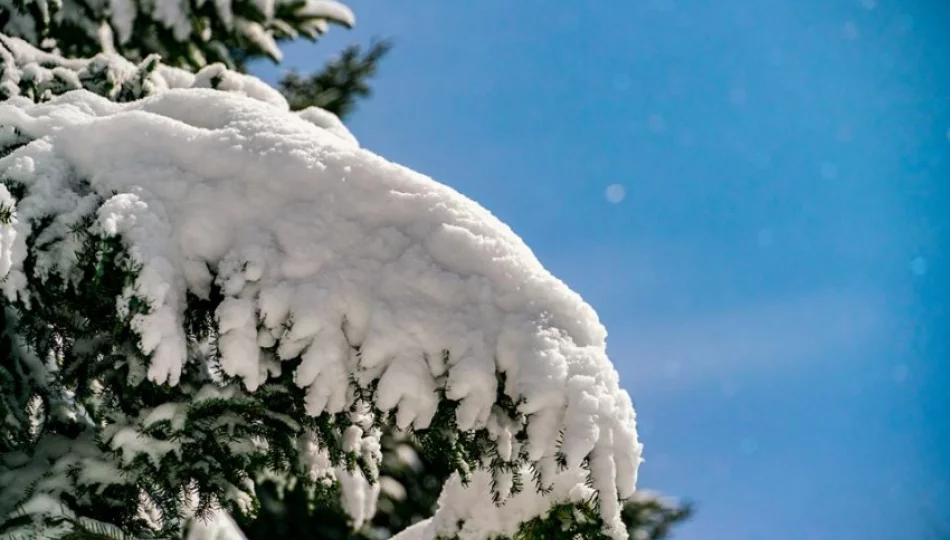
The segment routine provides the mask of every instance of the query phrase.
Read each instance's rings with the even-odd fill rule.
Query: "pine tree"
[[[279,58],[276,42],[297,37],[316,38],[330,22],[352,25],[352,14],[336,2],[278,2],[270,9],[252,3],[181,3],[176,13],[158,13],[152,3],[125,4],[125,20],[117,16],[123,6],[116,2],[15,0],[7,6],[0,0],[0,29],[23,36],[45,49],[75,57],[117,50],[139,65],[132,65],[103,56],[79,69],[54,56],[43,55],[6,43],[0,99],[20,95],[40,102],[69,90],[83,87],[117,101],[132,101],[156,91],[154,74],[168,70],[168,64],[199,71],[193,85],[264,94],[252,81],[242,79],[210,63],[219,62],[244,71],[249,61],[262,57]],[[306,531],[318,526],[323,538],[351,538],[353,519],[339,502],[337,492],[316,488],[290,469],[281,474],[265,468],[266,474],[255,478],[255,514],[237,514],[252,539],[290,530]],[[390,429],[383,427],[381,472],[383,488],[373,521],[361,527],[360,538],[385,537],[433,512],[441,487],[453,469],[422,457],[422,472],[399,459],[400,451],[421,454],[420,446],[406,437],[394,438]],[[354,111],[356,100],[371,95],[367,80],[375,75],[378,63],[391,48],[390,41],[379,41],[364,52],[357,46],[349,47],[320,73],[304,77],[292,71],[278,85],[293,110],[320,107],[342,118]],[[0,356],[18,363],[0,370],[0,415],[12,422],[4,432],[0,454],[9,455],[25,444],[36,444],[28,432],[47,421],[35,418],[51,406],[35,385],[12,375],[28,371],[20,363],[32,355],[13,357],[14,335],[0,339]],[[640,497],[627,503],[623,515],[630,531],[666,531],[670,525],[689,514],[687,510]],[[118,538],[123,532],[107,522],[112,509],[99,512],[102,522],[65,508],[59,520],[71,525],[73,538]],[[13,217],[13,208],[0,207],[0,224]],[[34,61],[52,70],[20,69]],[[11,327],[0,318],[5,334],[12,334]],[[18,142],[2,148],[7,153],[18,147]],[[159,53],[167,60],[161,64],[151,53]],[[650,532],[645,538],[663,538],[663,534]],[[29,419],[21,414],[25,409],[35,416]],[[332,118],[322,125],[335,129]],[[117,497],[134,497],[133,493],[119,493]],[[183,20],[192,25],[187,33]]]
[[[371,521],[358,531],[352,531],[346,513],[340,508],[315,507],[306,497],[306,493],[292,482],[267,481],[260,486],[258,492],[262,498],[262,511],[253,519],[240,522],[241,528],[249,540],[270,540],[275,537],[286,538],[303,538],[318,529],[322,538],[328,540],[382,540],[434,514],[442,487],[452,471],[426,455],[412,437],[386,430],[381,440],[382,458],[379,471],[381,487],[376,512]],[[662,540],[668,538],[673,526],[689,519],[693,512],[692,506],[651,493],[640,492],[624,503],[622,518],[631,539],[646,540]]]
[[[262,484],[262,511],[253,519],[240,522],[241,528],[250,540],[265,540],[275,535],[285,538],[303,537],[310,531],[319,530],[325,540],[377,540],[388,538],[407,527],[433,515],[443,485],[453,471],[436,460],[426,458],[413,438],[405,434],[396,435],[393,429],[384,429],[381,439],[380,491],[375,514],[359,531],[353,531],[348,516],[338,508],[315,507],[306,497],[306,493],[292,482],[269,481]]]
[[[682,504],[655,494],[639,492],[624,504],[622,517],[630,538],[641,540],[662,540],[668,538],[672,528],[676,525],[688,520],[693,514],[693,506],[689,503]]]
[[[179,0],[158,2],[147,0],[0,0],[0,32],[21,38],[43,50],[72,58],[87,58],[103,52],[114,52],[137,64],[153,53],[160,55],[164,64],[194,71],[219,62],[231,69],[246,72],[250,63],[260,59],[281,61],[280,43],[300,38],[316,41],[332,24],[350,27],[355,23],[355,16],[345,5],[334,0]],[[369,81],[375,76],[379,63],[391,48],[391,41],[372,42],[365,52],[357,45],[351,45],[320,71],[306,76],[293,71],[283,77],[278,84],[294,111],[316,105],[343,118],[354,110],[357,101],[371,95]]]
[[[279,88],[288,101],[292,110],[301,110],[308,107],[318,107],[333,113],[342,119],[352,113],[358,99],[366,98],[371,95],[371,89],[367,81],[376,74],[380,60],[390,51],[392,44],[388,41],[378,41],[371,44],[366,52],[362,53],[359,46],[354,45],[345,49],[338,58],[332,61],[320,72],[304,77],[294,70],[279,80]]]
[[[257,80],[212,64],[190,74],[149,57],[136,64],[110,55],[70,61],[2,36],[0,46],[0,283],[9,354],[1,362],[0,538],[174,538],[192,521],[222,508],[235,515],[254,515],[263,503],[257,489],[264,478],[293,479],[314,506],[348,514],[357,529],[369,518],[378,491],[383,429],[412,432],[423,453],[451,472],[429,526],[438,535],[522,538],[622,538],[620,499],[632,495],[639,456],[632,405],[604,353],[605,332],[591,309],[544,269],[507,227],[455,192],[361,150],[336,117],[313,107],[292,115],[281,95]]]
[[[229,68],[243,70],[249,61],[259,58],[281,59],[280,42],[300,38],[315,40],[327,30],[329,24],[353,26],[354,15],[345,5],[333,0],[240,0],[218,1],[183,0],[158,2],[142,0],[0,0],[0,28],[8,35],[22,38],[44,50],[73,58],[91,57],[101,52],[115,52],[136,63],[153,54],[159,54],[167,65],[195,70],[215,62],[223,63]]]

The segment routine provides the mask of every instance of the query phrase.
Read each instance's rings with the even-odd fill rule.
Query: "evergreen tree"
[[[661,540],[669,537],[672,527],[689,519],[693,513],[693,507],[689,503],[681,504],[655,494],[639,492],[624,504],[622,518],[631,539],[644,540]]]
[[[240,525],[249,540],[270,540],[274,538],[303,538],[318,529],[322,539],[329,540],[379,540],[387,538],[434,513],[443,484],[453,471],[440,465],[439,460],[429,458],[411,436],[394,434],[391,430],[385,430],[382,439],[382,460],[380,464],[380,492],[375,513],[371,521],[358,531],[352,531],[346,513],[337,508],[316,507],[292,481],[279,482],[272,480],[263,482],[258,491],[262,498],[262,510],[254,519],[241,521]],[[631,539],[644,540],[662,540],[668,538],[672,528],[692,516],[692,505],[680,503],[655,494],[639,492],[624,503],[622,518]]]
[[[1,362],[0,535],[5,538],[176,538],[191,520],[224,509],[240,517],[260,510],[262,478],[292,479],[314,507],[346,512],[353,528],[363,527],[377,501],[383,430],[408,430],[435,465],[451,472],[429,532],[447,537],[466,534],[519,538],[621,538],[620,499],[632,495],[639,452],[631,401],[605,356],[604,332],[591,309],[544,269],[507,227],[455,192],[361,150],[337,118],[313,107],[292,115],[280,94],[255,79],[212,65],[190,74],[149,57],[135,65],[114,55],[72,61],[34,49],[21,41],[0,36],[0,285],[8,353]]]
[[[0,32],[21,38],[43,50],[72,58],[88,58],[102,52],[115,52],[136,63],[153,54],[160,55],[164,64],[195,71],[214,63],[222,63],[230,69],[246,72],[249,63],[262,58],[277,62],[283,58],[279,46],[283,42],[300,38],[315,40],[333,24],[351,27],[355,21],[353,13],[343,4],[334,0],[166,0],[157,2],[153,0],[0,0]],[[294,110],[317,106],[343,117],[353,112],[357,101],[370,95],[369,81],[377,72],[379,62],[391,48],[390,41],[376,41],[365,52],[357,45],[350,46],[320,71],[304,77],[294,70],[283,77],[278,85]]]
[[[273,480],[263,482],[260,490],[263,510],[253,520],[245,520],[239,523],[249,540],[262,540],[272,538],[275,533],[282,538],[296,538],[305,536],[308,531],[319,530],[325,540],[378,540],[387,538],[411,525],[431,516],[434,512],[443,485],[453,471],[438,460],[428,459],[411,436],[395,435],[393,430],[385,429],[381,438],[380,491],[375,514],[359,531],[353,531],[348,516],[338,509],[316,507],[306,496],[305,490],[299,489],[293,480],[281,482]]]
[[[352,26],[355,17],[345,5],[334,0],[239,0],[217,1],[187,0],[163,1],[133,0],[0,0],[0,26],[7,35],[19,37],[42,49],[72,58],[91,57],[101,52],[115,52],[134,62],[140,62],[151,54],[159,54],[167,65],[195,70],[216,62],[224,63],[228,68],[243,70],[249,61],[259,58],[281,59],[280,42],[300,37],[314,40],[324,33],[330,24]]]
[[[279,88],[287,100],[292,110],[299,110],[309,107],[318,107],[333,113],[342,119],[352,113],[358,99],[369,97],[372,91],[367,81],[377,73],[379,61],[391,50],[391,41],[378,41],[373,43],[365,53],[356,45],[346,48],[338,58],[332,61],[320,72],[304,77],[294,70],[279,80]]]
[[[334,2],[252,2],[211,3],[197,2],[175,4],[176,11],[158,11],[153,3],[65,0],[48,4],[39,0],[0,0],[0,30],[22,36],[45,49],[77,57],[115,49],[139,64],[134,66],[103,57],[78,69],[53,56],[45,56],[5,42],[0,98],[22,95],[40,101],[81,86],[117,101],[132,101],[155,91],[153,74],[169,69],[148,54],[157,53],[168,59],[166,63],[199,72],[194,84],[246,92],[254,83],[208,65],[220,61],[239,70],[246,70],[247,62],[259,57],[281,58],[275,43],[300,36],[315,39],[330,22],[352,25],[352,14],[343,6]],[[318,489],[290,469],[278,475],[273,468],[256,466],[255,470],[267,472],[255,484],[255,514],[237,514],[251,538],[269,536],[276,532],[313,531],[316,526],[325,538],[352,538],[353,520],[337,498],[338,492]],[[358,532],[360,538],[383,538],[433,513],[442,486],[453,469],[421,456],[413,467],[399,456],[423,454],[413,439],[394,438],[388,428],[382,439],[381,492],[375,517]],[[387,40],[373,43],[365,53],[357,46],[349,47],[320,73],[304,77],[293,71],[282,79],[278,86],[294,111],[318,106],[342,118],[354,111],[356,100],[371,95],[367,82],[391,46]],[[40,396],[37,384],[12,375],[27,369],[17,363],[13,369],[0,369],[1,411],[6,419],[18,418],[3,435],[0,452],[6,454],[26,444],[36,444],[23,427],[45,425],[48,420],[28,419],[10,411],[30,411],[36,416],[48,410],[55,398]],[[687,516],[689,510],[663,505],[659,500],[638,498],[627,503],[622,516],[630,531],[653,531],[643,538],[662,538],[669,525]],[[111,510],[100,512],[103,522],[64,509],[59,519],[72,524],[74,533],[98,531],[99,537],[118,537],[118,529],[107,523]],[[23,363],[24,356],[14,357],[12,327],[0,318],[6,339],[0,341],[0,357]],[[34,60],[53,70],[20,69]],[[10,219],[12,208],[0,208],[0,221]],[[18,147],[19,142],[2,148],[7,153]],[[132,497],[133,493],[119,493],[117,497]]]

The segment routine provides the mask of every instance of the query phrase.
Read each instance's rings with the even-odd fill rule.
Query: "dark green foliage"
[[[240,514],[236,516],[238,524],[246,536],[250,539],[300,538],[313,537],[317,531],[320,538],[326,540],[342,540],[362,537],[354,532],[348,515],[340,502],[339,488],[335,486],[330,490],[312,491],[292,479],[288,485],[282,485],[275,481],[269,480],[258,483],[256,493],[259,500],[259,510],[253,518]]]
[[[255,519],[241,522],[241,528],[250,540],[271,540],[275,538],[302,538],[310,531],[320,530],[321,537],[330,540],[377,540],[388,537],[433,514],[443,485],[453,471],[437,453],[426,453],[421,449],[418,439],[387,430],[382,437],[383,458],[380,468],[380,477],[384,487],[392,481],[402,488],[393,493],[383,489],[372,522],[355,532],[351,532],[347,515],[339,505],[332,507],[315,505],[302,488],[295,486],[283,489],[275,482],[267,482],[259,486],[262,508]],[[622,518],[632,540],[662,540],[668,538],[673,527],[689,519],[693,512],[692,506],[649,494],[639,493],[623,505]],[[580,508],[562,504],[552,509],[549,515],[526,522],[514,540],[574,538],[573,534],[580,534],[583,539],[604,539],[599,518],[591,505]]]
[[[84,517],[77,516],[66,508],[62,508],[63,515],[57,518],[48,520],[51,525],[58,525],[71,531],[64,535],[61,540],[144,540],[125,533],[116,526]],[[8,536],[4,533],[4,528],[9,528],[10,524],[14,526],[19,525],[15,519],[7,522],[7,527],[0,528],[0,538],[7,540],[31,539],[36,537],[18,535]],[[24,515],[24,523],[28,523],[31,517]]]
[[[398,497],[383,493],[378,504],[378,512],[373,521],[373,527],[396,532],[432,515],[435,509],[442,486],[453,470],[444,462],[422,452],[418,445],[411,438],[388,435],[383,438],[383,461],[381,467],[381,476],[385,475],[399,484],[405,492],[404,496]]]
[[[220,372],[214,349],[199,348],[198,343],[215,341],[214,310],[222,299],[215,289],[209,298],[189,297],[186,321],[191,357],[176,386],[153,383],[144,377],[149,361],[131,327],[131,318],[150,309],[144,299],[131,297],[128,313],[118,314],[114,306],[140,270],[120,239],[91,233],[92,214],[80,215],[66,236],[80,244],[73,275],[37,278],[36,252],[65,239],[62,235],[37,241],[52,225],[52,215],[35,220],[25,271],[30,277],[30,304],[0,298],[0,471],[27,478],[21,501],[32,495],[40,479],[61,474],[70,488],[60,495],[64,516],[44,517],[47,527],[65,527],[70,540],[179,537],[187,521],[182,494],[197,499],[199,514],[219,500],[234,514],[252,540],[307,537],[373,539],[432,515],[444,479],[486,457],[496,471],[512,471],[527,463],[524,454],[502,461],[485,431],[459,433],[455,421],[456,403],[442,397],[438,412],[429,429],[396,437],[388,413],[376,409],[371,428],[384,430],[381,473],[403,486],[405,496],[382,495],[374,520],[355,534],[340,501],[339,486],[308,477],[300,459],[300,442],[315,433],[334,464],[361,469],[368,478],[376,477],[375,462],[342,449],[342,434],[354,421],[352,415],[309,417],[303,409],[303,391],[291,381],[296,360],[284,361],[282,374],[251,394]],[[0,86],[0,102],[17,93],[38,102],[81,87],[115,101],[134,101],[156,91],[149,79],[161,63],[152,53],[163,54],[171,64],[195,69],[215,60],[240,68],[267,53],[256,44],[221,30],[205,2],[196,8],[195,29],[209,29],[212,38],[181,42],[143,16],[136,19],[134,37],[118,50],[138,63],[133,73],[123,72],[104,55],[77,68],[54,64],[17,78],[4,79],[5,72],[20,68],[0,35],[0,80],[16,80],[15,86]],[[352,46],[320,73],[306,77],[291,73],[280,83],[293,109],[318,105],[344,118],[355,109],[356,100],[370,96],[368,82],[392,45],[381,40],[364,52]],[[602,537],[600,520],[591,501],[584,505],[565,505],[524,524],[516,539]],[[630,530],[647,531],[651,540],[663,538],[672,523],[687,518],[690,510],[633,502],[623,512]],[[127,459],[109,444],[109,436],[121,425],[174,448],[155,458],[143,453]],[[43,27],[44,36],[55,35],[59,49],[71,56],[89,56],[101,50],[81,29],[65,23]],[[117,466],[117,477],[108,482],[80,481],[81,465],[69,461],[74,455]],[[32,525],[0,496],[0,539]],[[20,133],[0,125],[0,159],[31,142]],[[138,514],[140,492],[148,493],[153,507],[165,517],[157,531]],[[145,423],[147,414],[167,404],[180,404],[177,418]],[[500,380],[497,406],[514,419],[518,416],[516,399],[504,394],[505,382]],[[18,201],[29,187],[0,174],[0,181]],[[363,406],[372,404],[376,389],[355,384],[351,388]],[[253,507],[244,510],[229,496],[236,486],[248,491]],[[277,38],[296,38],[293,22],[271,28]],[[16,207],[0,204],[0,225],[14,219]],[[418,466],[399,458],[402,447],[418,454]],[[75,192],[82,197],[97,197],[78,177]],[[295,4],[281,4],[274,20],[291,20],[294,13],[280,11]],[[211,388],[218,396],[196,402],[194,395]],[[26,0],[20,6],[40,17],[34,2]],[[267,440],[267,448],[253,448],[253,440]],[[248,13],[248,20],[260,20],[260,14]],[[236,11],[250,3],[234,2]],[[31,479],[32,468],[42,472]]]
[[[81,68],[70,64],[64,59],[50,55],[43,59],[45,65],[44,69],[25,70],[24,67],[32,62],[32,58],[22,58],[15,54],[16,48],[8,37],[0,34],[0,80],[16,81],[16,85],[0,85],[0,102],[16,95],[26,97],[36,102],[43,102],[72,90],[84,89],[113,101],[126,102],[144,98],[153,93],[157,89],[149,80],[161,63],[161,59],[156,55],[149,56],[134,66],[122,65],[116,60],[101,55],[83,63]],[[0,158],[29,141],[21,133],[11,133],[0,140]]]
[[[112,48],[120,55],[136,63],[157,52],[170,65],[195,70],[218,61],[234,69],[243,69],[249,61],[259,58],[279,60],[270,41],[278,42],[300,38],[315,40],[327,29],[327,23],[349,25],[349,19],[321,13],[318,17],[308,10],[306,0],[277,0],[272,14],[262,12],[258,3],[252,0],[233,0],[227,4],[190,0],[174,4],[171,11],[178,11],[178,18],[185,26],[184,36],[156,11],[152,2],[134,1],[130,31],[127,35],[115,23],[106,3],[89,0],[6,0],[0,2],[0,30],[22,37],[39,47],[72,58],[89,58],[105,50],[99,30],[103,25],[110,30]],[[258,25],[261,31],[249,30],[249,25]]]
[[[304,411],[304,391],[292,381],[299,358],[280,361],[281,371],[252,393],[222,373],[217,355],[215,312],[223,297],[213,289],[207,298],[189,297],[185,314],[189,357],[175,386],[146,378],[151,358],[142,348],[133,321],[153,308],[134,290],[141,268],[122,236],[109,236],[94,226],[98,207],[119,193],[100,193],[65,162],[58,163],[54,172],[11,166],[39,149],[13,125],[0,128],[0,181],[15,203],[4,219],[29,220],[24,264],[25,288],[15,301],[3,300],[5,330],[12,335],[15,352],[0,365],[4,389],[4,445],[0,459],[0,525],[11,533],[61,538],[68,534],[88,534],[82,520],[110,524],[126,535],[167,538],[179,536],[194,511],[200,516],[217,503],[244,521],[265,506],[266,476],[292,479],[310,514],[323,523],[342,515],[334,486],[311,476],[303,447],[311,441],[327,452],[330,465],[360,471],[371,481],[377,478],[378,457],[373,453],[357,453],[344,449],[344,432],[357,424],[364,434],[393,427],[389,412],[375,409],[376,381],[362,386],[352,379],[353,405],[346,413],[313,417]],[[476,463],[489,463],[498,474],[530,465],[524,453],[502,461],[486,430],[460,432],[456,420],[457,403],[443,396],[430,427],[413,433],[422,454],[443,479],[454,471],[464,476]],[[115,100],[136,100],[156,90],[148,81],[157,64],[148,59],[134,69],[97,60],[32,68],[39,76],[9,90],[41,102],[66,89],[61,85],[43,85],[52,69],[71,69],[78,85]],[[497,410],[525,429],[526,421],[517,411],[518,397],[504,394],[504,379],[500,374]],[[78,210],[64,214],[35,191],[38,185],[51,185]],[[45,507],[29,510],[20,506],[43,496],[78,519],[65,519]],[[20,68],[10,50],[5,52],[0,78]],[[600,527],[578,508],[577,530]],[[30,214],[18,214],[18,201],[32,200]],[[429,506],[437,493],[431,490],[415,501]],[[422,509],[398,517],[398,523],[411,523]],[[342,534],[349,525],[344,518],[336,529]],[[142,514],[143,508],[161,517],[153,520]],[[42,263],[41,254],[59,253]],[[64,267],[49,260],[68,260]],[[346,336],[346,321],[339,321]],[[575,518],[558,514],[558,520]]]
[[[132,298],[127,313],[117,314],[115,303],[131,285],[140,270],[118,238],[106,238],[90,233],[89,214],[76,223],[71,233],[80,242],[74,273],[66,279],[56,274],[31,281],[29,302],[6,305],[17,317],[7,317],[4,326],[25,341],[31,351],[49,351],[53,358],[45,371],[26,365],[31,356],[9,355],[0,368],[0,375],[14,392],[3,392],[5,398],[12,397],[19,421],[14,423],[10,440],[4,440],[2,473],[29,477],[31,469],[42,468],[37,460],[52,460],[53,467],[77,454],[117,466],[123,477],[91,482],[72,481],[75,487],[60,496],[71,512],[96,521],[114,523],[128,534],[143,535],[154,533],[138,516],[140,492],[148,493],[156,509],[166,518],[158,535],[165,537],[178,535],[183,522],[182,492],[197,498],[199,514],[217,500],[236,512],[241,510],[229,502],[231,487],[247,485],[254,471],[269,470],[294,475],[305,488],[315,488],[300,466],[297,441],[307,433],[318,433],[333,462],[362,468],[369,477],[373,475],[363,458],[342,451],[342,432],[352,423],[347,415],[309,417],[303,410],[304,391],[292,383],[292,366],[254,393],[243,392],[237,384],[220,375],[214,355],[186,364],[179,385],[158,384],[144,378],[149,356],[139,351],[139,337],[132,331],[132,318],[149,310],[146,300]],[[125,425],[135,426],[137,435],[176,445],[174,449],[156,456],[142,451],[127,459],[108,445],[109,433]],[[23,267],[27,275],[38,276],[35,254],[42,250],[35,243],[54,222],[43,218],[34,223],[34,234],[28,238],[28,256]],[[188,316],[196,337],[214,330],[202,327],[212,305],[195,302]],[[147,413],[170,403],[181,407],[179,425],[168,419],[145,423]],[[217,388],[221,393],[196,401],[199,392]],[[0,182],[18,192],[17,181],[0,176]],[[31,420],[30,410],[37,407],[43,412],[39,421]],[[0,503],[0,516],[15,510]],[[266,448],[253,446],[253,440],[268,441]],[[67,479],[72,467],[64,465]],[[21,496],[30,497],[30,488]],[[5,493],[6,504],[13,500]]]
[[[252,62],[262,59],[280,61],[274,48],[281,42],[302,38],[315,40],[326,30],[326,23],[349,24],[347,18],[317,17],[306,14],[306,0],[276,0],[273,14],[262,13],[254,0],[231,0],[229,21],[243,21],[241,25],[225,21],[217,2],[186,0],[177,8],[186,14],[190,30],[183,40],[154,13],[150,3],[137,0],[131,33],[122,37],[101,3],[87,0],[0,0],[0,33],[17,29],[16,35],[44,50],[54,51],[68,58],[89,58],[111,49],[133,63],[157,64],[157,59],[145,62],[151,55],[158,55],[165,64],[194,71],[218,62],[243,73]],[[370,80],[376,75],[379,63],[392,47],[390,41],[375,41],[364,52],[359,45],[351,45],[320,71],[304,76],[294,71],[283,77],[277,85],[295,111],[315,105],[343,117],[352,114],[358,101],[371,95]],[[29,88],[33,81],[20,81],[22,95],[32,95],[50,87],[54,95],[77,87],[75,82],[54,72],[52,81],[42,81],[43,88]],[[106,48],[96,29],[102,26],[113,29],[112,44]],[[248,31],[247,24],[259,25],[261,32]],[[97,93],[110,96],[114,89],[104,88]],[[0,86],[0,99],[4,99],[4,89]],[[97,79],[106,85],[110,81]],[[118,97],[127,96],[122,90]]]
[[[580,506],[563,504],[555,506],[546,516],[535,518],[521,525],[518,532],[511,540],[560,539],[611,540],[604,532],[593,501]]]
[[[622,518],[632,539],[643,540],[661,540],[667,538],[674,526],[690,519],[694,511],[692,503],[678,504],[656,496],[645,496],[639,495],[625,504],[622,510]]]
[[[420,454],[418,446],[404,435],[397,437],[392,429],[386,429],[382,438],[383,459],[380,465],[380,476],[383,487],[373,520],[358,531],[352,531],[349,518],[340,505],[327,506],[314,504],[303,488],[293,482],[286,488],[273,481],[262,482],[258,488],[262,508],[254,519],[241,521],[240,526],[250,540],[271,540],[275,534],[282,538],[304,537],[308,531],[320,530],[321,538],[332,539],[375,540],[389,536],[433,514],[443,484],[453,471],[438,460],[428,459]],[[389,493],[386,488],[395,482],[404,492]]]
[[[279,88],[289,103],[292,110],[299,110],[312,106],[323,108],[335,114],[342,119],[351,114],[355,109],[357,100],[366,98],[372,95],[368,80],[376,75],[379,62],[391,49],[392,45],[390,41],[375,41],[364,54],[358,45],[347,46],[338,58],[330,62],[322,71],[305,77],[294,70],[287,74],[278,83]]]
[[[139,336],[132,330],[132,318],[149,310],[146,300],[132,296],[124,313],[116,311],[116,300],[129,290],[140,270],[119,237],[105,237],[93,232],[94,210],[105,201],[79,177],[71,186],[75,197],[95,199],[88,214],[74,216],[67,230],[56,232],[54,215],[34,219],[22,271],[28,276],[28,297],[12,302],[0,296],[0,384],[0,421],[0,474],[12,483],[0,486],[0,534],[31,534],[34,517],[19,512],[16,506],[33,495],[39,482],[61,477],[55,484],[72,486],[60,493],[58,488],[49,494],[60,500],[64,516],[43,516],[44,526],[53,531],[65,528],[71,538],[88,538],[114,531],[135,535],[169,537],[179,536],[184,520],[182,495],[196,498],[199,516],[217,500],[237,514],[231,493],[237,487],[251,485],[254,472],[266,470],[293,476],[322,505],[332,509],[340,506],[336,492],[304,474],[298,442],[310,432],[318,435],[332,462],[363,470],[372,479],[375,469],[361,456],[342,451],[342,433],[352,422],[349,414],[310,416],[303,411],[303,390],[292,382],[294,361],[284,362],[288,369],[252,394],[221,373],[214,350],[202,354],[197,342],[215,338],[213,311],[222,298],[214,292],[206,299],[191,298],[186,315],[193,361],[185,364],[179,385],[158,384],[144,378],[150,357],[139,349]],[[115,100],[138,100],[154,89],[143,82],[158,64],[151,57],[123,79],[111,64],[92,61],[75,68],[82,87]],[[143,452],[127,459],[108,442],[123,425],[158,443],[174,444],[174,449],[153,457]],[[69,275],[42,272],[36,255],[63,242],[76,244],[76,262]],[[37,79],[21,78],[18,91],[38,102],[71,88],[36,84]],[[9,156],[31,142],[17,130],[0,126],[0,156]],[[139,493],[147,493],[155,510],[165,517],[158,532],[139,518]],[[17,201],[29,195],[30,186],[0,170],[0,183]],[[20,66],[0,36],[0,79]],[[166,405],[180,406],[179,418],[145,423],[149,411]],[[89,461],[117,468],[110,478],[80,478]],[[15,209],[5,205],[0,215],[7,224],[15,216]],[[254,440],[267,441],[267,447],[254,447]],[[211,396],[197,401],[199,390]]]

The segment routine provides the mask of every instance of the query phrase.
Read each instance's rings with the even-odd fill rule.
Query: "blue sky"
[[[348,123],[366,147],[447,183],[493,211],[527,241],[545,265],[595,305],[610,333],[609,351],[637,405],[646,455],[640,486],[696,501],[698,516],[678,531],[676,539],[852,540],[925,539],[950,517],[950,436],[946,381],[950,379],[944,338],[947,252],[944,188],[950,181],[950,10],[939,1],[855,0],[639,0],[627,2],[350,0],[360,22],[354,31],[335,30],[319,44],[289,45],[285,65],[314,70],[343,45],[377,35],[395,37],[397,47],[383,65],[374,97]],[[256,73],[273,82],[278,68],[259,66]]]

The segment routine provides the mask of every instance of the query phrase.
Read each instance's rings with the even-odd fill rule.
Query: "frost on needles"
[[[313,41],[328,30],[330,24],[354,26],[355,16],[346,5],[335,0],[0,0],[0,26],[7,35],[21,38],[47,51],[57,51],[71,58],[89,56],[106,50],[139,61],[150,52],[158,53],[182,67],[197,69],[218,61],[239,69],[253,58],[281,59],[280,42],[302,37]]]
[[[518,236],[486,210],[444,185],[365,151],[332,114],[313,108],[292,114],[277,92],[253,78],[211,65],[194,74],[162,65],[154,56],[134,65],[116,55],[69,61],[37,50],[14,38],[1,37],[0,50],[0,269],[5,334],[0,367],[0,534],[57,538],[76,530],[117,530],[146,539],[178,536],[190,518],[218,511],[255,512],[254,482],[269,475],[290,474],[309,488],[316,504],[343,505],[357,527],[374,511],[380,427],[388,424],[413,433],[424,449],[457,471],[444,488],[436,515],[404,533],[409,538],[478,538],[625,537],[619,502],[633,494],[640,455],[632,404],[605,353],[605,330],[588,304],[544,269]]]

